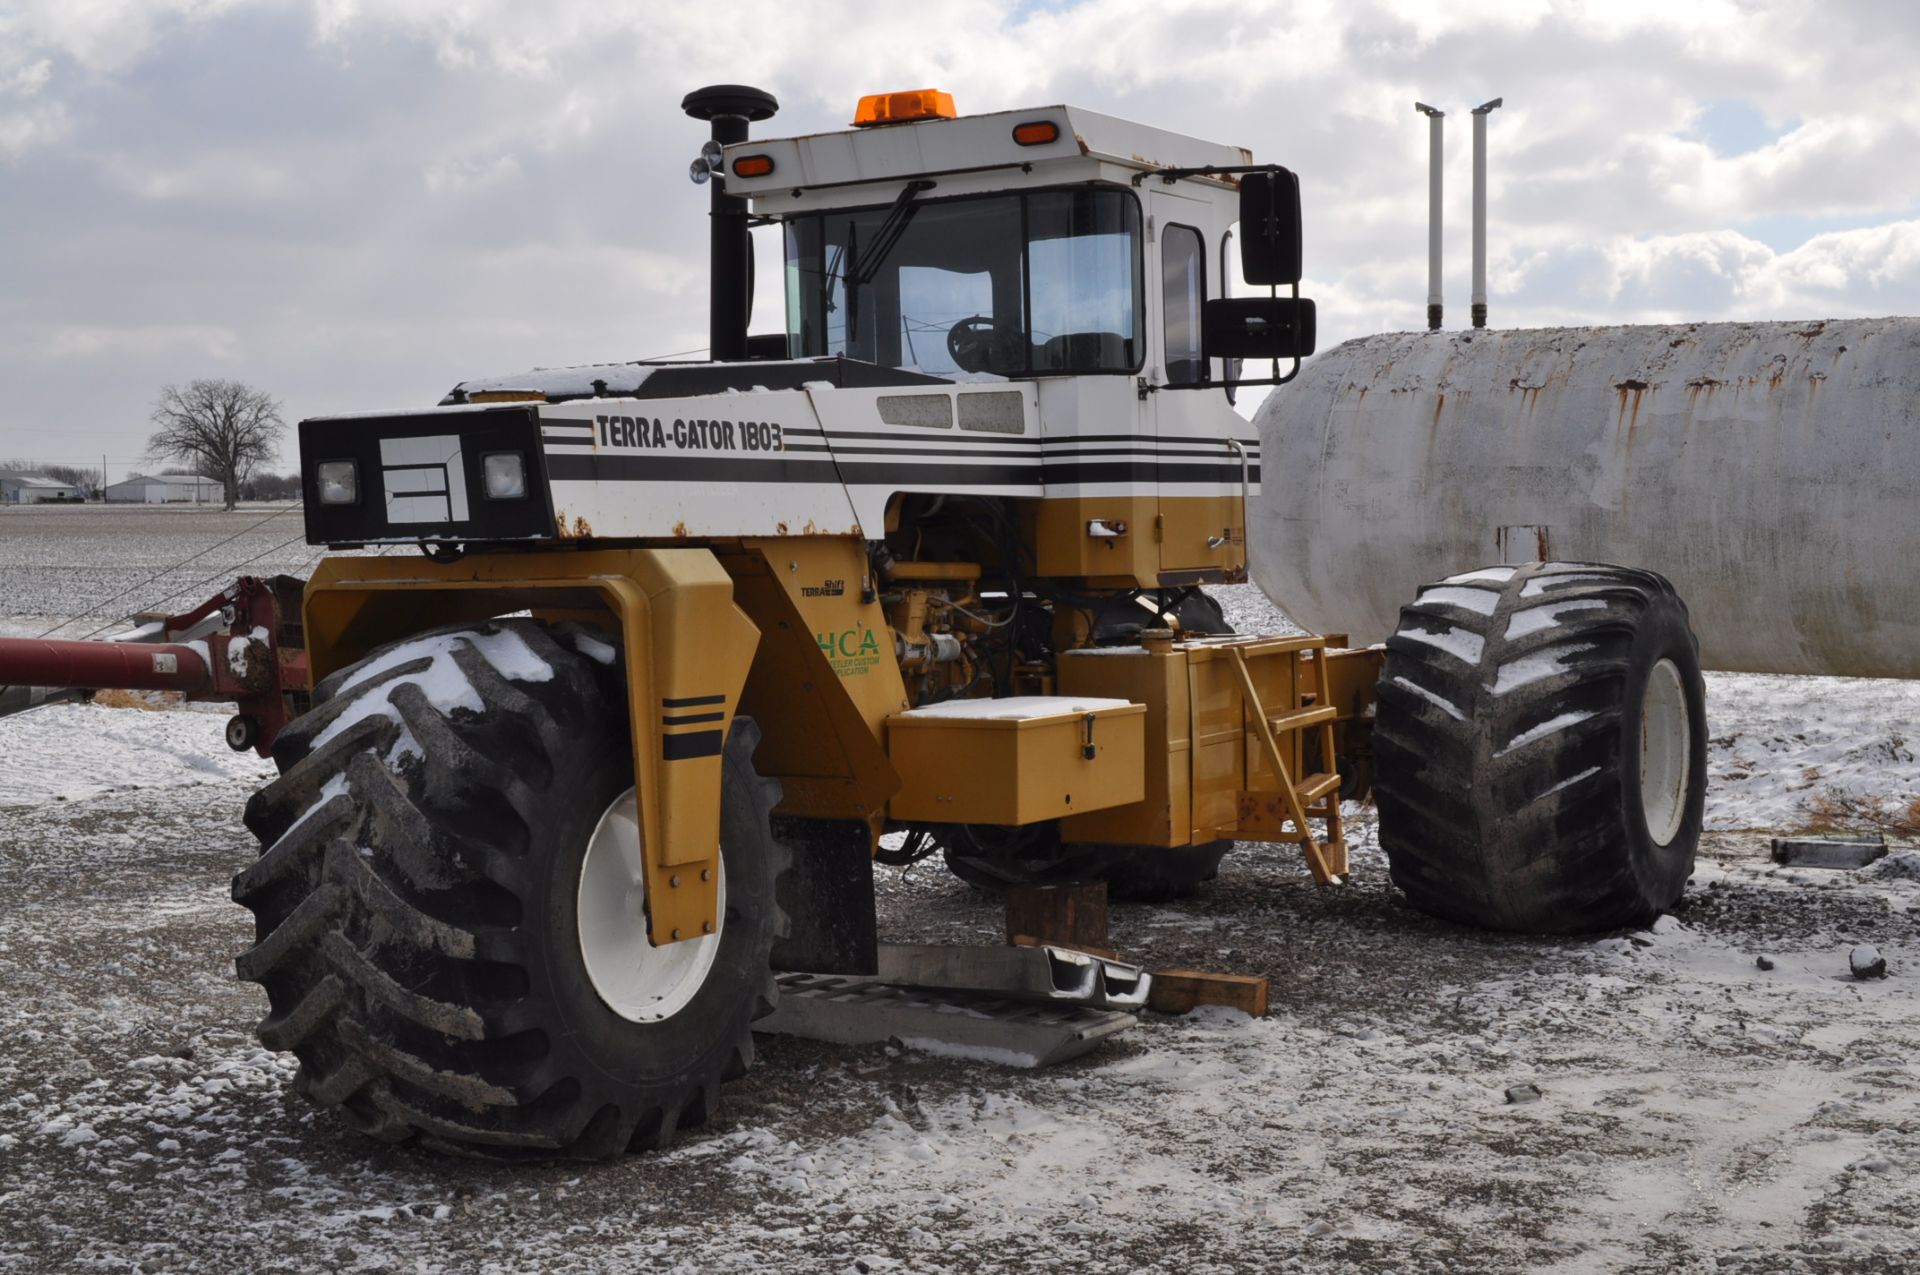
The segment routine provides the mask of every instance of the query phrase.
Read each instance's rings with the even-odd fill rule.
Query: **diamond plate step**
[[[1133,1015],[1124,1011],[1069,1004],[1026,1004],[1001,995],[897,987],[868,978],[790,973],[778,976],[780,997],[775,1013],[754,1023],[754,1030],[840,1044],[873,1044],[895,1040],[908,1048],[1025,1068],[1047,1067],[1083,1055],[1110,1036],[1136,1023]]]

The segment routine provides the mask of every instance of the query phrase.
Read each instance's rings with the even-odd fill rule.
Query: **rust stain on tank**
[[[555,527],[557,536],[562,539],[579,539],[590,538],[593,534],[591,526],[584,517],[576,516],[570,520],[564,511],[555,511]]]
[[[574,516],[572,527],[572,538],[592,538],[593,532],[590,523],[582,516]]]
[[[1710,376],[1703,376],[1687,381],[1689,406],[1690,412],[1703,389],[1710,399],[1722,382]]]
[[[1647,382],[1629,377],[1615,386],[1619,401],[1619,415],[1628,416],[1630,406],[1631,413],[1628,419],[1626,448],[1631,451],[1637,427],[1637,418],[1643,394],[1650,388]]]
[[[684,521],[677,521],[672,529],[672,534],[677,538],[690,538],[690,533]]]
[[[776,523],[776,534],[780,536],[785,536],[790,534],[788,524],[784,521],[780,521]]]

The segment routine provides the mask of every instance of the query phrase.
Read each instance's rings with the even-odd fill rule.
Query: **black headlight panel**
[[[430,540],[489,541],[550,537],[554,531],[536,408],[519,404],[398,415],[319,418],[302,421],[299,428],[302,469],[305,481],[307,540],[314,544],[367,543]]]

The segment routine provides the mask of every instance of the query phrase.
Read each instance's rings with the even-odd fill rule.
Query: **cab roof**
[[[1018,187],[1075,180],[1124,180],[1138,173],[1167,168],[1231,167],[1252,164],[1251,152],[1242,147],[1213,143],[1072,106],[1053,105],[1009,111],[866,127],[787,138],[754,139],[724,147],[729,192],[754,197],[757,203],[778,202],[780,195],[812,204],[815,192],[899,184],[910,179],[979,173],[992,186]],[[1047,122],[1058,125],[1054,140],[1024,146],[1013,137],[1016,127]],[[761,177],[742,177],[733,172],[736,159],[762,155],[772,160],[772,170]]]

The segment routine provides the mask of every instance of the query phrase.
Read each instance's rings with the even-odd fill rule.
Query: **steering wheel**
[[[976,315],[958,321],[948,332],[946,343],[949,356],[957,367],[968,372],[1010,372],[1019,370],[1021,363],[1019,345],[1023,334],[1001,326],[990,316]]]

